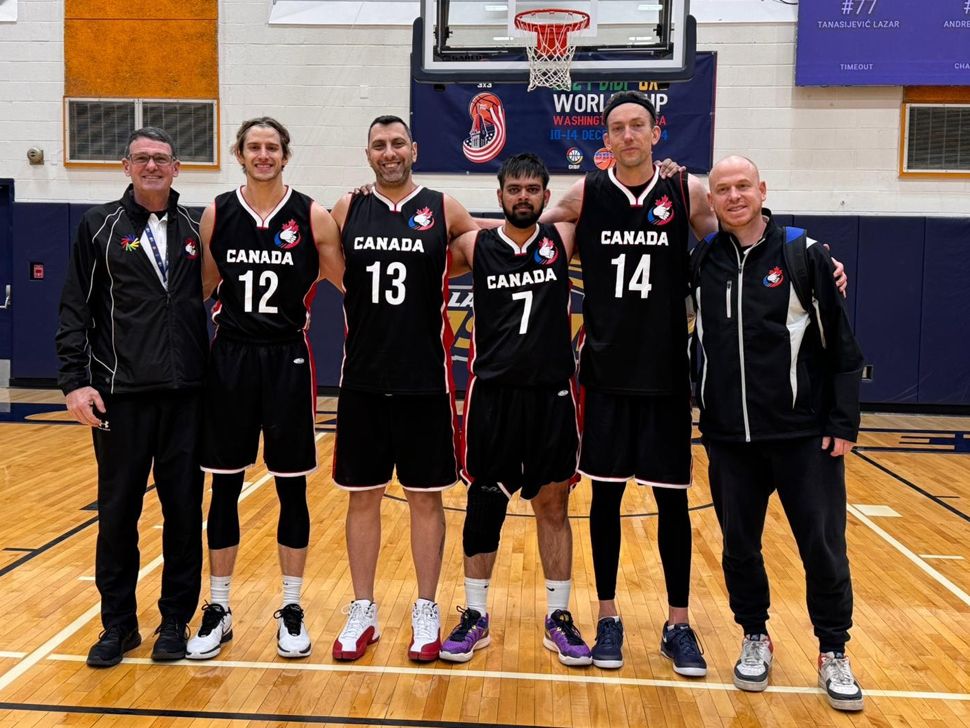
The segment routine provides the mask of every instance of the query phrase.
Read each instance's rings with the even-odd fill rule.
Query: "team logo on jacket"
[[[288,250],[297,246],[301,240],[301,236],[298,224],[292,219],[284,224],[281,229],[274,238],[274,242],[276,246],[284,250]]]
[[[469,104],[468,110],[472,123],[467,137],[462,143],[462,150],[465,157],[470,161],[477,164],[483,164],[496,158],[505,146],[507,138],[506,120],[504,107],[499,97],[492,93],[487,92],[476,95]]]
[[[127,252],[137,251],[141,245],[140,238],[134,235],[126,235],[121,239],[120,244],[123,249]]]
[[[186,238],[184,248],[185,257],[190,260],[194,260],[198,258],[198,246],[197,241],[192,238]]]
[[[533,256],[535,262],[539,264],[548,266],[552,264],[558,259],[559,253],[553,241],[549,237],[544,237],[539,244],[536,249]]]
[[[433,227],[435,222],[432,211],[428,206],[417,211],[408,221],[409,227],[418,231],[426,231]]]
[[[665,225],[673,219],[673,206],[672,202],[668,196],[664,195],[663,197],[655,201],[648,212],[647,218],[650,223],[656,225]]]
[[[763,279],[763,286],[770,288],[775,288],[782,284],[784,280],[784,275],[782,270],[779,266],[774,266]]]

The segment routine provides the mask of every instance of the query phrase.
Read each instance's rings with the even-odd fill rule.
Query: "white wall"
[[[715,157],[742,152],[759,163],[769,187],[769,204],[777,211],[810,212],[967,215],[970,211],[970,181],[902,180],[897,177],[901,88],[794,88],[793,80],[795,24],[789,21],[724,23],[711,20],[699,24],[699,48],[719,51]],[[220,62],[223,169],[214,172],[184,171],[176,184],[186,202],[201,205],[242,178],[227,151],[240,120],[263,113],[277,116],[291,129],[295,155],[286,173],[287,181],[329,206],[346,190],[372,177],[362,155],[367,125],[378,113],[408,114],[410,26],[311,26],[269,25],[266,0],[222,0],[220,7]],[[119,170],[76,170],[63,167],[63,0],[33,0],[21,3],[19,20],[0,25],[0,177],[15,177],[18,201],[103,201],[117,196],[125,182]],[[472,210],[494,209],[494,181],[491,175],[424,175],[419,181],[449,192]],[[38,167],[27,165],[26,149],[35,145],[45,149],[46,163]],[[574,178],[563,176],[553,180],[553,194],[563,191]]]

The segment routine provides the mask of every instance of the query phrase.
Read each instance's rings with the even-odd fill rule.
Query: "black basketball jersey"
[[[442,193],[419,187],[397,204],[377,193],[353,197],[341,235],[346,267],[344,276],[346,337],[341,377],[341,387],[388,393],[438,393],[451,391],[450,351],[453,337],[447,311],[448,230]]]
[[[575,373],[575,363],[571,342],[569,261],[557,229],[552,225],[541,225],[521,247],[505,235],[501,227],[479,231],[475,245],[473,264],[473,304],[474,322],[469,367],[474,375],[483,380],[501,382],[517,386],[555,385],[565,382]]]
[[[643,394],[665,394],[679,392],[688,381],[687,353],[688,341],[685,301],[689,282],[689,198],[686,173],[671,179],[661,179],[658,170],[638,197],[617,180],[613,169],[586,174],[582,211],[577,224],[576,237],[582,265],[584,293],[584,332],[580,346],[580,382],[588,387],[620,393]]]
[[[319,259],[311,225],[311,198],[287,187],[284,196],[265,220],[246,202],[241,188],[218,196],[215,201],[215,220],[209,247],[222,278],[217,290],[218,300],[212,311],[212,320],[217,325],[219,334],[254,343],[270,343],[301,338],[309,326],[309,312],[319,274]]]

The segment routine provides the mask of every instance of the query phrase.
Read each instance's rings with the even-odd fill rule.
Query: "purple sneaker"
[[[570,612],[566,610],[555,610],[552,615],[545,618],[545,635],[542,644],[548,649],[558,653],[559,661],[563,664],[573,666],[583,666],[592,664],[592,657],[590,649],[586,644],[574,623]]]
[[[459,606],[457,611],[462,615],[460,622],[442,644],[439,653],[439,658],[448,661],[465,663],[469,661],[473,656],[474,651],[486,647],[490,644],[489,629],[489,618],[487,614],[483,615],[473,609],[464,609]]]

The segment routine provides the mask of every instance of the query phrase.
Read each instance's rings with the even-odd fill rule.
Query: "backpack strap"
[[[791,276],[791,284],[800,303],[813,319],[815,318],[814,295],[814,289],[807,256],[807,233],[805,229],[785,226],[784,230],[785,234],[785,243],[783,247],[783,256],[785,264]]]
[[[691,291],[699,284],[699,276],[701,265],[709,252],[712,244],[718,233],[716,231],[709,234],[699,241],[696,246],[692,249],[690,257],[690,269]]]

